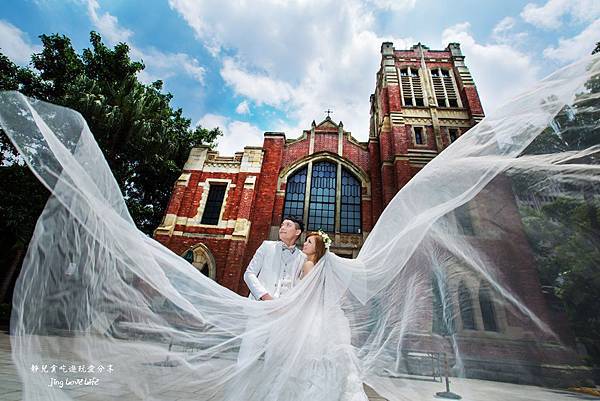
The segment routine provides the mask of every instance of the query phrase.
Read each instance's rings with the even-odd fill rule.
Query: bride
[[[265,303],[241,297],[204,276],[185,260],[137,230],[109,168],[84,119],[75,111],[25,97],[17,92],[0,92],[0,124],[27,164],[52,194],[38,221],[14,292],[11,322],[11,343],[14,362],[23,383],[23,400],[99,400],[119,397],[128,400],[170,400],[179,399],[245,401],[256,400],[367,400],[361,383],[365,383],[390,400],[431,399],[440,374],[439,355],[446,357],[449,375],[464,378],[472,344],[452,328],[462,318],[453,304],[468,305],[468,299],[447,292],[446,284],[475,278],[493,294],[507,322],[529,322],[521,335],[538,356],[543,354],[545,344],[554,343],[554,350],[567,348],[554,333],[550,315],[543,314],[518,292],[521,284],[502,274],[502,263],[491,258],[484,239],[458,234],[458,208],[506,185],[506,179],[524,176],[578,186],[598,181],[594,166],[588,161],[597,151],[597,143],[580,147],[555,147],[543,153],[522,154],[538,136],[562,132],[557,117],[580,122],[574,116],[598,112],[588,101],[595,96],[585,84],[599,77],[599,58],[587,58],[555,73],[490,115],[430,162],[392,199],[369,234],[356,259],[344,259],[323,248],[328,240],[319,233],[310,233],[303,248],[310,259],[303,267],[300,282],[283,296]],[[456,378],[462,394],[479,400],[489,382]],[[538,375],[540,370],[525,360],[505,355],[513,370]],[[495,231],[497,241],[510,240],[512,232],[522,229],[520,221],[513,221]],[[498,197],[493,207],[514,207],[514,203]],[[243,358],[239,358],[243,344],[253,344]],[[90,385],[69,385],[78,377]],[[530,399],[544,398],[534,392]]]
[[[321,400],[364,401],[368,400],[363,388],[363,382],[356,350],[351,343],[351,331],[349,323],[342,309],[344,286],[338,278],[326,272],[343,259],[328,251],[331,241],[325,233],[320,231],[307,233],[302,252],[308,257],[299,274],[300,284],[280,297],[281,301],[292,298],[286,305],[260,322],[253,322],[254,326],[265,325],[267,320],[273,319],[272,326],[262,340],[258,337],[246,338],[244,347],[259,350],[264,343],[264,362],[260,360],[259,352],[255,352],[253,358],[246,355],[238,366],[252,366],[259,378],[245,386],[238,381],[227,389],[225,400],[259,399],[274,400]],[[255,385],[268,382],[267,386]],[[277,299],[268,302],[277,303]]]

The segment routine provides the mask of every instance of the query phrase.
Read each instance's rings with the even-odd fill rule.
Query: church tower
[[[379,158],[381,173],[382,207],[386,206],[392,198],[423,166],[484,117],[482,106],[474,82],[466,65],[458,43],[451,43],[443,50],[432,50],[420,43],[407,50],[396,50],[391,42],[384,42],[381,47],[381,65],[376,77],[376,90],[371,96],[371,108],[369,141],[373,159]]]

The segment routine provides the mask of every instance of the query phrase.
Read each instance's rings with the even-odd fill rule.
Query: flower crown
[[[326,249],[330,249],[329,248],[332,242],[331,238],[325,232],[321,230],[318,230],[318,233],[321,237],[323,241],[324,245]]]

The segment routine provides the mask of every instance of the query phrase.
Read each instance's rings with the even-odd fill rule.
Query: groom
[[[305,259],[305,255],[295,245],[303,230],[303,222],[293,217],[286,217],[282,222],[279,229],[279,241],[264,241],[258,249],[249,264],[244,274],[244,280],[250,290],[249,298],[260,300],[271,300],[278,297],[291,288]]]

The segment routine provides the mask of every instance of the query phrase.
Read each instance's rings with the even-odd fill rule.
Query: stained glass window
[[[337,168],[336,164],[329,162],[318,162],[313,164],[311,180],[308,226],[308,230],[316,230],[320,229],[331,232],[335,230],[336,183],[337,177]]]
[[[292,216],[304,221],[307,230],[316,230],[321,229],[325,231],[358,234],[362,232],[361,209],[361,198],[362,188],[361,183],[355,175],[345,168],[341,170],[341,179],[338,183],[338,164],[330,161],[319,161],[313,163],[310,172],[310,188],[308,188],[308,166],[304,166],[288,176],[283,211],[283,216]],[[336,210],[337,190],[340,194],[340,209]],[[304,215],[304,206],[308,201],[308,215]],[[336,227],[336,217],[339,217],[340,225]]]
[[[283,216],[289,216],[294,217],[302,221],[304,217],[304,205],[306,188],[307,174],[307,167],[305,166],[288,178],[287,183],[285,200],[284,205],[284,211]]]
[[[346,169],[342,169],[341,198],[341,233],[361,233],[361,186],[358,180],[350,173]]]
[[[220,215],[224,197],[226,190],[226,184],[215,183],[211,183],[206,204],[204,210],[201,221],[201,224],[213,225],[217,225],[219,220]]]

